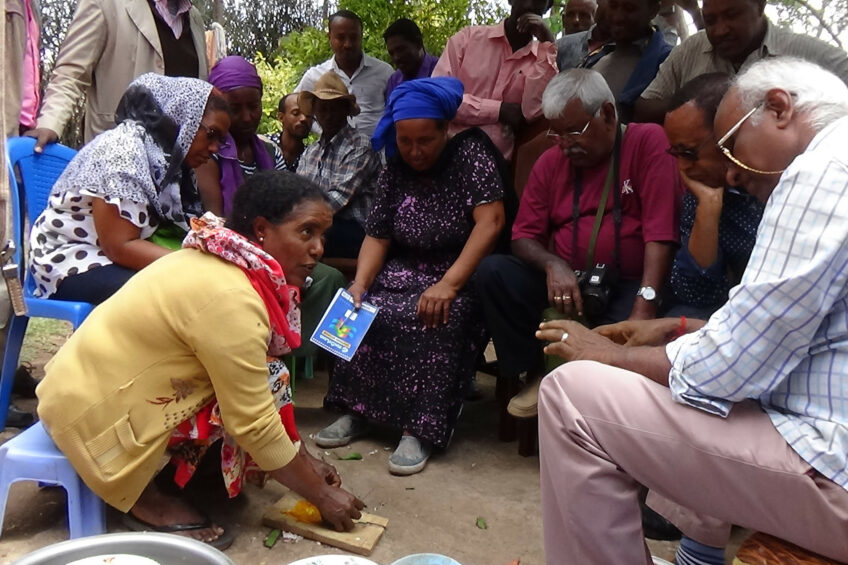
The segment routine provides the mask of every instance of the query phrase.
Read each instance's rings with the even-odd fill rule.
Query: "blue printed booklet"
[[[313,343],[346,361],[350,361],[375,318],[379,308],[364,301],[358,310],[354,308],[353,297],[343,289],[339,289],[309,340]]]

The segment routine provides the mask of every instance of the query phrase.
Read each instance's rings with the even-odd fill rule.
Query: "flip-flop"
[[[133,531],[148,531],[177,534],[211,527],[213,524],[207,516],[202,523],[180,524],[176,524],[157,526],[142,520],[128,513],[123,513],[122,518],[123,525]],[[234,540],[234,535],[229,528],[224,528],[224,532],[219,537],[214,540],[203,543],[222,551],[230,547]]]

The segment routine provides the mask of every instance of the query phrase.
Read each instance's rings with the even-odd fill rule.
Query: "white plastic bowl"
[[[454,559],[443,555],[430,553],[423,553],[421,554],[415,554],[406,556],[394,562],[390,565],[462,565]]]
[[[364,558],[350,555],[336,555],[327,555],[310,557],[289,563],[289,565],[379,565],[371,561]]]

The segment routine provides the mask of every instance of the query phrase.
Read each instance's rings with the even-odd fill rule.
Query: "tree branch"
[[[811,13],[821,26],[832,38],[839,48],[844,48],[838,34],[833,30],[828,22],[825,18],[823,11],[816,8],[810,4],[808,0],[795,0],[799,5],[807,9]]]

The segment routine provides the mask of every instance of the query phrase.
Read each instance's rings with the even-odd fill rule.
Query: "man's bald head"
[[[562,21],[565,35],[588,30],[593,24],[595,20],[595,16],[598,6],[596,0],[569,0],[562,12]]]

